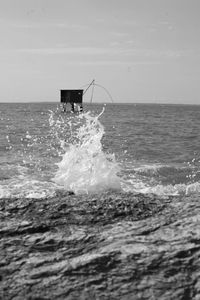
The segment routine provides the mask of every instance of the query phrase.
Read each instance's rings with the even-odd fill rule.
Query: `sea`
[[[200,193],[200,105],[142,104],[89,104],[85,103],[83,113],[63,113],[59,103],[44,103],[0,103],[0,198],[43,198],[54,197],[58,191],[69,191],[77,195],[103,193],[107,191],[149,194],[154,194],[161,196],[191,195]]]

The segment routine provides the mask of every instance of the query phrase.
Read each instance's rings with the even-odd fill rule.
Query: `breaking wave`
[[[62,160],[58,163],[57,162],[58,169],[53,179],[54,182],[65,189],[72,191],[77,194],[84,193],[96,193],[111,189],[119,190],[121,185],[120,182],[120,178],[117,174],[120,170],[115,158],[114,154],[104,153],[101,141],[104,133],[103,125],[100,123],[99,118],[104,111],[104,108],[99,115],[94,117],[88,112],[77,116],[73,121],[71,120],[70,124],[73,134],[73,140],[70,135],[71,142],[65,141],[65,152],[62,156]],[[77,120],[81,126],[76,129]]]

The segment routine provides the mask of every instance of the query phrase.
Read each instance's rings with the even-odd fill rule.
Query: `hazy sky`
[[[200,105],[200,0],[0,0],[0,102],[13,101],[59,101],[59,89],[78,88],[95,78],[96,82],[107,88],[116,102],[196,103]],[[102,90],[96,88],[94,98],[103,102],[109,100]]]

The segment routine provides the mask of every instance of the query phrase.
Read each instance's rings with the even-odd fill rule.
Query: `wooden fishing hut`
[[[71,106],[71,112],[75,112],[75,107],[77,107],[77,111],[80,112],[82,112],[83,108],[83,104],[82,106],[83,100],[83,89],[73,90],[69,89],[71,90],[60,90],[60,98],[64,113],[65,112],[67,111],[67,104],[69,103]]]

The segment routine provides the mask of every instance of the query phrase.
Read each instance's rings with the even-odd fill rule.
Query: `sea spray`
[[[53,180],[57,184],[67,190],[72,191],[77,194],[84,193],[96,193],[111,189],[120,189],[120,179],[117,174],[119,171],[119,167],[115,160],[114,154],[104,153],[101,141],[104,134],[104,126],[100,123],[99,118],[104,111],[104,108],[98,116],[92,116],[90,112],[84,113],[74,117],[74,119],[70,121],[71,134],[70,138],[71,142],[66,141],[65,145],[66,149],[65,153],[62,155],[62,159],[58,164],[58,169]],[[79,125],[77,128],[77,122]]]

